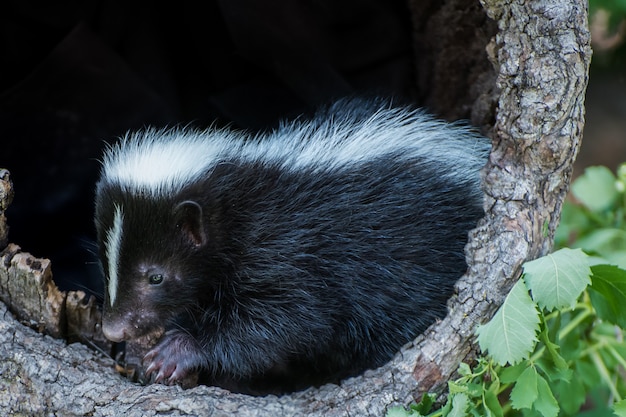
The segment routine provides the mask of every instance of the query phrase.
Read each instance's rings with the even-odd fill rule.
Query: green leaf
[[[485,389],[482,383],[479,383],[471,382],[467,384],[467,392],[466,390],[467,395],[471,398],[481,398]]]
[[[546,380],[542,376],[538,375],[537,385],[538,391],[538,395],[537,399],[534,403],[534,409],[540,413],[545,417],[557,417],[560,409],[558,403],[555,398]]]
[[[558,381],[554,382],[555,391],[556,397],[557,395],[559,405],[566,415],[575,415],[586,401],[587,397],[581,376],[578,375],[569,381]]]
[[[626,417],[626,399],[620,401],[613,404],[612,408],[615,415],[619,417]]]
[[[557,247],[570,246],[575,242],[580,233],[588,228],[591,221],[586,211],[582,206],[576,205],[566,202],[563,206],[561,214],[561,220],[555,232],[555,244]]]
[[[386,415],[384,416],[389,417],[411,417],[415,414],[406,410],[402,407],[400,406],[396,406],[388,409]]]
[[[591,253],[595,253],[607,259],[610,263],[614,263],[621,267],[626,267],[626,230],[615,228],[601,228],[592,231],[588,234],[577,241],[575,245]]]
[[[420,415],[425,415],[430,412],[436,398],[435,394],[424,393],[421,400],[418,404],[411,405],[411,409]]]
[[[461,376],[466,377],[470,376],[473,374],[469,365],[463,362],[462,361],[459,365],[458,372]]]
[[[463,393],[457,393],[452,399],[452,406],[447,416],[452,417],[465,417],[467,409],[469,405],[469,399],[467,395]]]
[[[534,365],[540,370],[543,371],[545,377],[550,381],[555,381],[560,380],[569,381],[574,374],[573,370],[568,368],[562,369],[557,368],[551,358],[547,358],[545,357],[538,358]]]
[[[486,390],[488,391],[484,391],[483,400],[484,405],[487,411],[489,416],[503,417],[503,410],[501,405],[498,399],[496,394],[490,390]]]
[[[520,376],[515,384],[510,394],[511,404],[514,409],[520,410],[524,408],[531,409],[538,397],[538,374],[534,366],[529,366]]]
[[[569,368],[568,364],[559,352],[560,348],[559,344],[553,343],[550,339],[549,330],[547,324],[544,323],[543,328],[540,334],[540,338],[543,343],[548,351],[550,358],[558,370],[565,370]]]
[[[595,365],[591,364],[587,357],[586,360],[579,360],[575,362],[575,371],[577,378],[579,378],[583,381],[586,386],[591,387],[599,386],[602,382],[602,379]]]
[[[469,390],[466,384],[461,384],[454,381],[448,381],[448,389],[450,394],[453,395],[459,393],[465,393]]]
[[[521,362],[515,365],[502,368],[500,375],[500,381],[506,384],[511,383],[516,381],[522,373],[527,369],[528,363],[526,362]]]
[[[603,166],[594,166],[586,169],[584,173],[572,184],[572,192],[577,199],[584,205],[592,211],[597,212],[601,212],[610,208],[619,195],[615,186],[616,178],[608,168]]]
[[[611,265],[597,265],[590,268],[593,272],[591,290],[589,293],[593,307],[594,307],[599,318],[606,321],[626,329],[626,310],[624,307],[626,304],[626,271]]]
[[[519,280],[514,286],[502,305],[491,320],[486,324],[478,327],[477,331],[479,344],[483,352],[488,351],[492,358],[500,365],[515,364],[526,358],[533,349],[537,341],[537,333],[539,329],[539,318],[536,305],[530,297],[523,280]]]
[[[543,308],[550,311],[556,308],[573,308],[577,300],[590,282],[591,271],[588,262],[588,257],[582,250],[565,248],[541,258],[528,262],[524,266],[524,279],[532,293],[534,300]]]

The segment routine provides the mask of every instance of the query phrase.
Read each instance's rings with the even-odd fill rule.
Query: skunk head
[[[204,210],[197,200],[189,185],[193,173],[168,170],[169,177],[162,173],[159,183],[158,175],[147,176],[142,170],[146,168],[149,158],[154,163],[162,162],[164,155],[136,153],[149,149],[137,147],[137,142],[130,145],[114,147],[105,157],[102,176],[96,190],[96,228],[98,236],[99,252],[106,283],[104,305],[103,332],[108,339],[118,341],[136,338],[164,327],[169,321],[197,304],[199,283],[211,283],[211,276],[199,276],[200,271],[211,271],[205,264],[211,258],[202,255],[210,245]]]

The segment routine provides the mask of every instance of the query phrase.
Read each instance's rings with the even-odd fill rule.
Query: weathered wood
[[[583,103],[590,57],[586,4],[585,0],[520,2],[512,0],[484,0],[483,5],[488,15],[497,22],[498,33],[487,49],[497,70],[497,86],[500,91],[496,121],[492,131],[494,148],[485,172],[486,216],[480,223],[466,249],[470,270],[457,284],[457,293],[450,301],[449,315],[404,348],[388,365],[343,382],[340,386],[331,385],[279,397],[254,397],[232,394],[220,389],[202,386],[187,390],[157,385],[142,387],[129,382],[113,372],[112,363],[79,344],[69,345],[20,325],[0,304],[0,408],[5,414],[48,415],[141,416],[145,415],[268,416],[382,416],[389,406],[409,403],[426,391],[443,392],[447,381],[454,375],[460,361],[472,359],[475,351],[473,335],[476,325],[489,319],[519,276],[523,262],[544,254],[550,250],[562,203],[569,184],[573,161],[579,147],[584,119]],[[18,268],[21,257],[7,266],[0,263],[0,268]]]
[[[0,260],[2,264],[0,271],[0,300],[10,306],[16,316],[30,326],[57,338],[65,336],[65,296],[57,288],[52,280],[52,275],[50,261],[46,259],[37,259],[27,253],[23,253],[17,245],[9,244],[2,253]]]
[[[8,226],[6,217],[4,213],[12,201],[13,195],[13,189],[8,170],[0,168],[0,251],[4,249],[8,243]]]

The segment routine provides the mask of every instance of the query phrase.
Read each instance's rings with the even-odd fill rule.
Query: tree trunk
[[[78,343],[72,344],[41,334],[15,320],[14,314],[27,324],[53,334],[55,326],[65,335],[87,327],[97,334],[97,317],[91,316],[95,310],[78,299],[62,294],[60,299],[49,286],[50,264],[22,254],[14,244],[2,251],[0,267],[0,291],[11,312],[0,302],[0,408],[4,415],[47,415],[142,416],[146,415],[269,416],[382,416],[391,405],[406,405],[426,392],[442,393],[461,361],[471,361],[475,354],[474,329],[490,318],[520,275],[523,262],[549,252],[581,138],[584,119],[584,98],[591,52],[585,0],[547,1],[482,0],[483,9],[470,0],[419,2],[412,4],[417,50],[431,54],[415,66],[425,102],[435,107],[456,106],[450,115],[464,114],[483,126],[493,140],[493,150],[484,173],[485,217],[473,232],[466,250],[470,271],[458,282],[456,295],[449,302],[449,315],[407,346],[387,365],[341,383],[283,396],[254,397],[230,393],[218,388],[202,386],[187,390],[159,385],[137,386],[114,372],[113,361]],[[473,34],[483,43],[481,48],[463,46],[461,50],[487,50],[493,66],[488,66],[472,52],[463,55],[475,63],[453,62],[459,51],[452,41]],[[0,170],[3,180],[0,195],[0,243],[7,244],[3,212],[11,197],[6,173]],[[37,290],[28,292],[38,301],[29,307],[20,307],[25,291],[17,279],[34,281]],[[490,41],[484,31],[485,13],[496,22],[497,34]],[[441,33],[428,40],[427,29],[435,26],[458,34],[444,40]],[[443,87],[447,82],[460,91],[455,100],[445,97]],[[60,322],[52,324],[41,319],[43,314],[59,314]],[[439,81],[430,87],[421,78],[430,71]],[[459,12],[472,3],[470,20]],[[490,112],[495,115],[495,124],[487,127]],[[51,302],[55,302],[57,313],[49,313]],[[464,78],[457,72],[468,70],[468,76]],[[488,75],[495,67],[496,78]],[[493,100],[499,90],[497,104]]]

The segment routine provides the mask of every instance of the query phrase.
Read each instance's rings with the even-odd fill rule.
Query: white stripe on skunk
[[[458,123],[450,124],[433,118],[420,110],[399,108],[381,109],[362,120],[349,114],[333,117],[330,109],[331,117],[314,123],[299,120],[282,125],[276,130],[266,135],[255,135],[223,129],[193,130],[173,129],[163,130],[153,129],[129,134],[109,150],[104,159],[102,176],[107,182],[119,184],[130,192],[149,193],[152,197],[166,196],[174,194],[206,173],[220,161],[230,161],[280,163],[286,170],[298,170],[308,165],[320,170],[339,170],[347,165],[356,164],[394,152],[399,158],[410,159],[425,157],[436,159],[441,166],[441,174],[457,181],[476,180],[476,176],[469,179],[465,170],[468,165],[483,165],[485,142],[472,128]]]
[[[109,302],[112,307],[114,304],[117,292],[118,279],[118,275],[120,247],[122,235],[123,212],[119,205],[115,204],[114,207],[114,216],[113,225],[106,233],[105,245],[106,251],[106,257],[108,260],[108,288]]]

